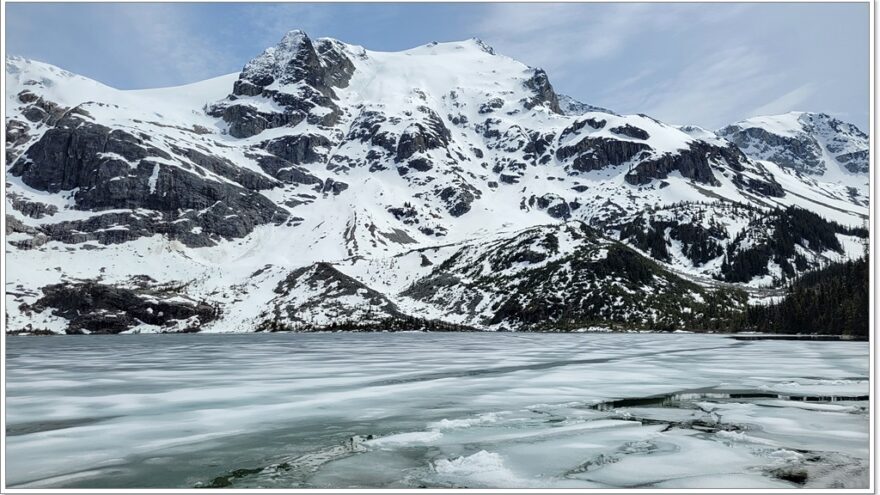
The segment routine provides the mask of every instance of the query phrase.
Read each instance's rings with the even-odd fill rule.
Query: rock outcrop
[[[335,101],[337,97],[333,89],[347,86],[355,68],[341,44],[334,40],[318,40],[315,44],[303,31],[290,31],[280,42],[246,64],[227,99],[212,106],[209,113],[222,118],[228,123],[230,135],[237,137],[251,137],[267,129],[285,126],[294,126],[304,121],[314,125],[331,126],[338,120],[341,110]]]

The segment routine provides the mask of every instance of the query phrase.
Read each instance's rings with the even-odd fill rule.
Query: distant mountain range
[[[776,298],[787,281],[805,272],[862,255],[868,215],[868,136],[852,125],[817,112],[749,118],[714,132],[694,126],[672,126],[645,115],[623,115],[556,94],[546,73],[499,54],[479,40],[425,45],[401,52],[381,52],[292,31],[236,73],[181,87],[124,92],[46,64],[16,57],[6,58],[7,330],[14,332],[80,333],[393,329],[570,330],[593,326],[621,328],[712,328],[750,304]]]

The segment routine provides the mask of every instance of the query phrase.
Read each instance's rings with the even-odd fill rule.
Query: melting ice
[[[357,487],[584,488],[635,487],[692,488],[864,488],[868,486],[869,426],[869,343],[863,342],[736,340],[724,336],[673,334],[541,334],[405,333],[335,334],[68,336],[7,338],[7,479],[10,487],[150,488],[171,487],[294,487],[339,488]]]

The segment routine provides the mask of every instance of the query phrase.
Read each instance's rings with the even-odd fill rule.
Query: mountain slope
[[[170,295],[163,287],[171,283],[179,297],[219,308],[202,331],[251,331],[268,321],[313,330],[340,321],[403,321],[415,315],[483,328],[531,326],[520,317],[502,318],[406,291],[435,283],[432,269],[461,249],[482,250],[522,238],[531,228],[580,221],[605,243],[620,243],[621,256],[636,256],[668,281],[681,272],[699,282],[692,292],[721,290],[725,252],[754,217],[798,206],[836,223],[840,246],[814,245],[806,237],[793,240],[806,262],[774,278],[772,256],[737,284],[779,286],[788,277],[829,260],[848,257],[866,213],[866,187],[832,182],[747,153],[719,135],[690,126],[673,127],[643,115],[619,115],[557,95],[544,72],[498,54],[479,40],[425,45],[399,53],[376,52],[330,39],[314,39],[294,30],[234,74],[187,86],[123,92],[39,62],[7,58],[7,252],[14,261],[7,279],[9,327],[65,330],[68,320],[44,300],[46,287],[56,284],[100,283],[115,290]],[[681,223],[725,241],[705,251],[647,249],[643,237],[651,231],[648,213],[678,215]],[[660,320],[613,311],[581,314],[572,321],[617,321],[644,324]],[[699,234],[669,227],[652,234],[669,247]],[[835,143],[855,133],[848,126],[826,126],[822,143]],[[120,331],[157,330],[136,317]],[[492,286],[492,300],[514,288],[512,280]],[[535,304],[546,305],[551,288],[538,283]],[[459,278],[473,266],[452,263],[449,276]],[[149,287],[136,286],[132,276],[149,275]],[[597,281],[592,291],[610,290],[611,282]],[[533,284],[548,273],[529,270]],[[685,322],[679,309],[666,320]],[[572,287],[584,301],[586,287]],[[571,297],[562,306],[577,305]]]
[[[869,146],[868,136],[854,126],[822,113],[793,112],[781,115],[754,117],[731,125],[719,130],[718,134],[736,144],[747,154],[755,158],[773,161],[782,166],[792,168],[806,174],[823,176],[827,179],[837,180],[844,174],[864,174],[868,172]]]
[[[705,327],[721,308],[733,311],[744,303],[745,294],[707,290],[670,273],[622,244],[603,238],[594,230],[579,222],[531,228],[512,237],[464,247],[400,294],[442,308],[449,314],[464,314],[488,327],[540,329],[569,329],[618,322],[632,328],[672,329],[695,324]]]

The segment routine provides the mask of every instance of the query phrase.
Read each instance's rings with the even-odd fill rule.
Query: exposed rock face
[[[837,155],[836,159],[845,166],[846,170],[853,173],[866,174],[869,172],[870,165],[869,160],[870,158],[868,149],[859,151]]]
[[[63,116],[67,109],[55,103],[45,99],[28,90],[24,90],[18,94],[18,99],[21,103],[25,103],[26,106],[22,113],[31,123],[45,123],[53,126],[55,122]]]
[[[289,125],[296,125],[306,117],[300,112],[285,114],[260,111],[255,107],[245,103],[226,105],[217,105],[211,108],[211,115],[218,116],[229,124],[229,132],[232,136],[241,138],[253,136],[267,129]]]
[[[102,125],[89,122],[79,116],[71,114],[61,120],[55,128],[48,130],[40,140],[28,150],[25,156],[17,161],[9,171],[12,175],[21,177],[22,181],[30,187],[52,193],[78,188],[87,189],[127,172],[131,167],[130,163],[152,156],[169,159],[169,154],[148,145],[142,146],[140,139],[124,131],[111,129]]]
[[[396,142],[398,138],[394,133],[383,129],[383,124],[390,121],[393,123],[399,122],[399,118],[389,118],[377,111],[361,110],[352,123],[347,138],[349,140],[356,140],[362,143],[367,143],[374,148],[379,148],[389,153],[395,153],[397,148]]]
[[[26,307],[25,311],[51,311],[54,315],[70,320],[65,333],[71,334],[88,333],[120,333],[143,324],[159,327],[159,331],[188,332],[197,332],[202,325],[215,319],[219,313],[218,309],[208,304],[183,297],[171,287],[154,289],[146,287],[134,288],[117,287],[90,281],[86,282],[49,285],[42,289],[44,295],[34,305]]]
[[[35,228],[25,224],[13,216],[7,214],[5,220],[5,232],[7,236],[7,243],[20,249],[24,249],[28,250],[37,248],[49,241],[48,237]],[[22,234],[20,235],[11,235],[13,234]]]
[[[666,179],[670,172],[677,171],[683,176],[699,182],[715,185],[719,184],[712,171],[710,160],[724,159],[734,161],[740,159],[735,153],[727,149],[716,147],[700,142],[693,142],[688,151],[677,154],[669,154],[657,159],[638,163],[624,178],[631,184],[637,185],[650,183],[654,179]]]
[[[744,189],[762,196],[777,197],[781,197],[785,196],[785,191],[782,186],[778,183],[772,175],[765,175],[761,178],[745,177],[738,175],[734,179],[734,183]]]
[[[525,100],[524,105],[527,109],[531,109],[538,105],[544,105],[551,111],[555,113],[561,114],[562,110],[560,108],[558,98],[552,87],[545,71],[541,69],[535,69],[532,77],[525,83],[528,88],[534,91],[535,97]]]
[[[277,186],[277,182],[249,170],[238,167],[224,159],[207,155],[191,149],[176,148],[174,156],[150,144],[149,136],[136,136],[128,132],[92,123],[71,111],[43,135],[10,169],[9,173],[34,189],[55,193],[71,190],[76,209],[85,210],[152,210],[150,214],[134,212],[97,215],[87,219],[44,225],[40,230],[50,237],[67,242],[97,240],[103,243],[123,242],[158,233],[167,234],[193,246],[212,245],[213,239],[243,237],[258,225],[283,222],[289,214],[256,191]],[[169,166],[168,162],[183,159],[178,166]],[[213,179],[209,174],[215,174],[228,180]]]
[[[319,135],[304,134],[300,135],[285,136],[261,143],[262,148],[268,152],[291,163],[296,165],[308,163],[322,162],[326,160],[328,151],[332,144],[326,137]]]
[[[250,169],[238,166],[227,158],[209,155],[191,148],[184,148],[172,145],[171,148],[176,158],[185,163],[187,160],[203,170],[234,182],[251,191],[256,191],[280,187],[280,183]]]
[[[765,129],[753,127],[737,131],[723,130],[719,133],[741,148],[749,150],[753,154],[762,156],[783,166],[792,168],[804,173],[817,174],[822,174],[825,170],[822,154],[822,149],[818,142],[804,135],[792,137],[782,136],[769,132]]]
[[[561,219],[566,220],[570,218],[573,210],[581,206],[575,202],[568,202],[563,198],[555,194],[548,193],[537,197],[532,195],[527,202],[529,207],[534,207],[546,211],[548,215],[555,219]]]
[[[618,115],[609,109],[584,103],[576,100],[570,96],[562,94],[557,94],[560,107],[563,114],[570,116],[578,116],[593,112],[605,113],[612,115]]]
[[[303,31],[291,31],[275,46],[269,48],[260,55],[246,64],[234,86],[232,95],[211,107],[210,114],[223,118],[229,125],[229,133],[236,137],[248,137],[258,134],[266,129],[295,125],[305,120],[312,124],[330,126],[336,122],[342,111],[334,101],[337,97],[332,88],[346,87],[355,69],[341,44],[333,40],[320,40],[315,44]],[[282,110],[260,110],[278,107]]]
[[[596,119],[591,117],[589,118],[576,120],[559,134],[559,139],[564,140],[569,136],[576,133],[587,126],[595,130],[603,129],[606,125],[608,121],[601,119]]]
[[[321,192],[327,193],[331,193],[336,196],[350,187],[346,183],[332,179],[333,178],[328,178],[323,184]]]
[[[571,169],[576,172],[588,172],[594,170],[600,170],[606,167],[623,164],[633,159],[642,151],[651,150],[650,146],[646,144],[600,137],[596,138],[587,137],[572,145],[558,148],[555,155],[560,161],[575,157],[571,163]]]
[[[503,99],[499,98],[494,98],[480,105],[479,112],[481,114],[487,114],[492,112],[503,107],[505,103]]]
[[[746,154],[753,158],[772,161],[782,166],[791,168],[805,174],[822,175],[831,167],[843,167],[848,173],[863,174],[868,172],[868,136],[853,125],[841,121],[826,114],[793,112],[789,114],[752,118],[726,127],[718,131],[719,135],[739,146]],[[827,152],[838,163],[829,163],[826,157]]]
[[[455,186],[451,186],[441,189],[437,194],[444,203],[449,214],[455,217],[459,217],[471,210],[471,204],[481,195],[480,191],[467,184],[462,182]]]
[[[21,195],[13,192],[7,193],[7,198],[9,201],[12,208],[31,218],[39,219],[48,216],[54,215],[58,210],[57,206],[29,200]]]
[[[31,127],[26,123],[18,120],[12,119],[7,121],[5,139],[7,148],[14,148],[27,142],[29,133]],[[8,155],[8,162],[12,161],[12,155]]]
[[[625,125],[615,127],[610,129],[611,132],[615,134],[631,137],[637,139],[646,140],[650,138],[650,135],[644,130],[626,123]]]
[[[397,144],[396,153],[396,161],[404,161],[418,153],[423,153],[427,151],[446,147],[449,143],[451,134],[437,114],[428,108],[419,108],[425,115],[422,121],[409,126],[400,137]]]
[[[316,89],[325,91],[327,96],[331,95],[333,86],[346,87],[354,69],[352,62],[343,54],[341,44],[332,40],[319,40],[315,45],[304,31],[297,30],[288,32],[275,47],[271,47],[246,64],[236,85],[237,89],[251,84],[265,88],[276,81],[280,84],[290,84],[305,82]],[[241,90],[236,90],[233,94],[247,94]]]

